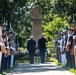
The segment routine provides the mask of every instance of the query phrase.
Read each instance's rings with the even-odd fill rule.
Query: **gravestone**
[[[32,33],[34,37],[34,39],[36,42],[37,43],[39,38],[41,37],[42,29],[42,10],[40,6],[39,5],[35,5],[37,6],[34,6],[32,10],[33,16],[33,22]]]

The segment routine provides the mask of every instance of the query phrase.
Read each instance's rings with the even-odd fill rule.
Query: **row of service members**
[[[15,45],[16,47],[15,43],[14,39],[15,41],[15,36],[11,34],[13,33],[11,33],[7,32],[5,28],[4,30],[4,28],[1,24],[0,27],[0,73],[4,72],[2,71],[5,70],[9,69],[9,68],[14,66],[15,60],[14,58],[16,53],[16,48]]]
[[[67,65],[67,66],[75,68],[75,62],[74,49],[75,45],[76,41],[75,43],[76,36],[74,34],[76,31],[72,30],[74,29],[68,28],[67,30],[63,30],[59,35],[58,33],[58,38],[55,43],[55,44],[57,51],[57,55],[58,61],[62,63],[63,65]]]

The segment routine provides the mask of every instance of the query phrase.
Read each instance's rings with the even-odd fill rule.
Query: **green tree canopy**
[[[48,39],[53,40],[51,43],[54,42],[54,38],[57,34],[60,31],[64,29],[65,29],[65,27],[71,26],[72,20],[75,19],[76,19],[76,1],[74,0],[12,0],[14,1],[10,0],[0,0],[0,21],[4,21],[2,22],[6,21],[4,22],[8,21],[8,25],[7,28],[11,27],[10,26],[10,22],[12,25],[12,27],[15,32],[16,33],[18,34],[18,38],[19,40],[20,46],[25,46],[26,44],[27,39],[28,39],[32,32],[32,7],[36,5],[38,5],[42,8],[43,12],[42,10],[43,20],[42,18],[43,31],[46,35],[47,37],[51,37]],[[74,13],[74,17],[73,15]]]

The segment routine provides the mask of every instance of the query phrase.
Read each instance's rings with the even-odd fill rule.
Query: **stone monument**
[[[37,6],[34,6],[32,10],[33,16],[33,22],[32,33],[34,37],[34,39],[36,42],[37,43],[39,38],[41,37],[42,29],[42,10],[40,6],[39,5],[35,5]]]

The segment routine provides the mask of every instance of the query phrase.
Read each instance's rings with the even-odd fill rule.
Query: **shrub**
[[[16,60],[28,60],[28,54],[21,53],[15,56]]]

